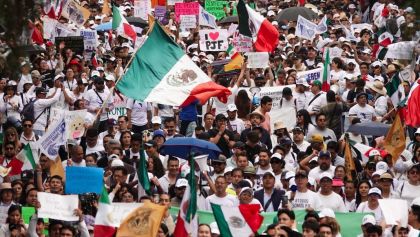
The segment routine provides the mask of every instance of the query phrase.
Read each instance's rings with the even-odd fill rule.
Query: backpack
[[[40,113],[35,119],[34,110],[34,103],[38,100],[36,99],[32,100],[31,100],[25,105],[24,106],[21,112],[21,115],[22,119],[30,119],[35,123],[38,118],[45,112],[46,108],[44,109],[42,113]]]
[[[391,18],[386,20],[386,29],[390,34],[395,35],[398,31],[399,29],[397,21],[397,18]]]

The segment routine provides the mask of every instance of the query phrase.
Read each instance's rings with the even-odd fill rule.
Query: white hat
[[[274,11],[270,10],[269,10],[267,14],[267,16],[275,16],[275,15]]]
[[[376,187],[372,187],[374,188],[369,189],[368,195],[375,194],[379,194],[377,195],[382,196],[382,193],[380,189]]]
[[[285,178],[286,180],[291,178],[295,177],[295,172],[291,171],[288,171],[285,176]]]
[[[388,8],[391,10],[395,10],[398,11],[399,9],[397,5],[393,4],[388,4]]]
[[[415,205],[420,206],[420,197],[415,198],[412,202],[411,205],[411,206]]]
[[[376,165],[376,169],[377,171],[379,170],[386,171],[390,168],[389,167],[387,163],[383,161],[379,161]]]
[[[353,4],[349,4],[348,8],[351,9],[356,9],[356,6]]]
[[[407,7],[404,11],[404,12],[408,12],[409,13],[414,12],[413,8],[411,7]]]
[[[376,170],[372,175],[372,177],[376,176],[376,175],[380,176],[384,173],[386,172],[386,171],[379,169],[380,170]]]
[[[186,187],[188,184],[188,180],[183,178],[179,178],[176,182],[175,187],[177,188],[182,187]]]
[[[154,124],[162,124],[162,120],[160,116],[153,116],[151,120],[151,123]]]
[[[361,52],[363,53],[370,54],[371,52],[372,51],[368,48],[364,48]]]
[[[414,134],[420,134],[420,127],[419,127]]]
[[[274,153],[271,157],[271,159],[277,159],[281,160],[284,158],[280,155],[282,154],[280,154],[276,152],[277,153]]]
[[[297,82],[296,80],[296,85],[302,85],[306,87],[309,87],[309,85],[306,79],[302,77],[300,78],[298,78]]]
[[[111,167],[123,167],[124,165],[123,161],[118,158],[117,159],[113,159],[113,161],[111,163]]]
[[[365,215],[362,220],[362,225],[368,224],[369,223],[374,225],[376,224],[376,220],[374,216],[372,215]]]
[[[122,42],[121,47],[125,47],[130,48],[131,47],[129,43],[127,42],[124,43],[123,44]]]
[[[229,104],[227,107],[227,111],[231,112],[236,111],[237,111],[237,108],[235,104]]]
[[[206,53],[202,52],[201,52],[197,55],[200,56],[206,57],[207,56]]]
[[[200,60],[197,56],[193,56],[192,59],[193,62],[200,62]]]
[[[115,81],[115,77],[111,74],[107,75],[105,78],[105,80],[110,81],[116,82]]]
[[[211,230],[211,234],[221,235],[220,234],[220,232],[218,226],[216,222],[213,222],[209,225]]]
[[[372,149],[369,153],[369,157],[373,156],[380,155],[380,152],[378,150],[374,149]]]
[[[374,67],[378,66],[381,67],[382,65],[383,64],[379,61],[376,61],[372,63],[371,66]]]
[[[323,178],[327,178],[331,180],[333,179],[333,176],[328,172],[324,172],[320,174],[320,176],[319,180],[322,180]]]
[[[99,71],[95,70],[91,72],[91,77],[97,76],[98,78],[100,75]]]
[[[61,73],[60,73],[54,77],[54,81],[58,79],[66,77],[65,76],[65,75]]]
[[[335,218],[335,215],[334,211],[330,208],[323,208],[319,213],[319,215],[318,213],[319,218],[328,217]]]
[[[229,172],[232,172],[233,171],[233,167],[231,166],[229,166],[225,168],[224,172],[225,174]]]

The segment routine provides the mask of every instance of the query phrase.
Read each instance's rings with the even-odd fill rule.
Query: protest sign
[[[298,18],[296,28],[295,35],[301,38],[311,40],[315,37],[317,25],[314,23],[310,21],[299,15]]]
[[[179,23],[180,21],[180,16],[183,15],[191,15],[198,16],[199,14],[199,3],[197,2],[190,2],[188,3],[175,3],[175,11],[176,19]]]
[[[317,68],[312,70],[304,71],[297,72],[297,78],[303,78],[309,83],[307,84],[311,84],[313,80],[318,80],[322,81],[323,75],[323,68],[321,67],[322,68]]]
[[[87,9],[81,6],[74,0],[71,0],[67,1],[64,7],[62,12],[62,16],[72,21],[76,24],[80,26],[83,26],[84,22],[89,19],[90,13],[89,9]]]
[[[167,4],[168,6],[172,6],[176,4],[177,3],[181,3],[184,1],[182,0],[167,0]]]
[[[69,36],[65,37],[55,37],[55,44],[58,52],[59,43],[64,42],[65,46],[65,48],[69,48],[73,50],[72,51],[76,53],[76,54],[83,55],[84,49],[84,38],[81,36]]]
[[[134,210],[142,206],[144,204],[142,203],[118,203],[115,202],[111,204],[111,209],[108,216],[108,220],[110,221],[111,226],[118,227],[119,227],[122,221]]]
[[[114,100],[113,102],[114,108],[110,111],[108,113],[108,117],[117,120],[119,116],[125,116],[127,112],[126,109],[125,104],[126,106],[126,100],[125,96],[116,94],[116,96],[114,96]]]
[[[387,225],[399,225],[402,227],[407,227],[408,221],[408,211],[407,213],[408,207],[407,202],[406,200],[398,199],[379,199],[379,205],[382,211],[385,221]]]
[[[269,56],[268,52],[249,52],[247,53],[248,61],[247,68],[267,68],[269,65]]]
[[[253,51],[253,42],[251,37],[244,36],[238,32],[235,32],[233,35],[232,44],[237,51],[240,52],[249,52]]]
[[[210,27],[214,29],[217,28],[216,17],[208,12],[200,5],[199,8],[200,8],[199,21],[199,25],[201,26],[205,26]]]
[[[148,14],[152,13],[151,12],[152,7],[151,6],[151,0],[135,0],[134,3],[134,17],[139,17],[143,19],[148,19]]]
[[[75,31],[72,30],[65,25],[58,22],[55,25],[54,29],[51,36],[52,42],[56,43],[55,42],[55,38],[58,37],[64,37],[73,36],[77,36]]]
[[[73,194],[94,193],[101,194],[103,187],[103,175],[104,171],[102,168],[90,167],[78,167],[66,166],[66,177],[65,194]]]
[[[217,20],[219,20],[224,17],[226,16],[226,14],[224,10],[224,7],[228,5],[228,1],[220,0],[206,0],[205,3],[205,10],[216,17]]]
[[[0,206],[0,224],[6,224],[6,221],[8,217],[8,212],[9,206]]]
[[[76,139],[82,137],[84,133],[85,129],[84,122],[85,124],[85,119],[87,112],[87,110],[77,110],[73,111],[66,111],[65,116],[66,128],[67,136],[66,134],[67,139]]]
[[[233,35],[236,31],[238,27],[238,24],[235,24],[233,23],[229,26],[228,31],[229,36]]]
[[[59,120],[50,125],[50,126],[47,131],[38,141],[39,148],[41,152],[45,154],[49,159],[54,160],[57,158],[58,154],[59,147],[65,143],[67,139],[66,138],[66,125],[64,117],[61,117]]]
[[[82,29],[84,30],[80,30],[80,36],[82,36],[84,41],[84,47],[85,51],[92,52],[96,50],[97,44],[97,37],[96,30],[90,30]]]
[[[43,38],[46,39],[52,39],[56,36],[54,34],[55,28],[55,27],[58,22],[56,19],[48,18],[50,17],[45,17],[43,20]]]
[[[156,19],[163,24],[165,24],[166,26],[167,23],[165,18],[166,14],[166,7],[164,6],[156,6],[155,8],[154,15],[155,19]]]
[[[226,29],[217,29],[213,30],[201,30],[199,31],[200,39],[200,50],[203,51],[226,51],[228,47],[228,33]]]
[[[321,34],[327,31],[328,30],[327,25],[327,17],[325,14],[324,16],[320,21],[316,27],[316,32],[317,34]]]
[[[74,215],[74,210],[79,208],[78,203],[78,195],[62,195],[42,192],[38,192],[38,200],[42,206],[38,210],[38,217],[45,218],[67,221],[78,221],[79,217]]]
[[[180,18],[180,28],[187,29],[196,28],[197,26],[197,17],[194,15],[181,15]]]
[[[400,42],[388,45],[387,48],[388,50],[385,56],[385,59],[391,58],[392,59],[404,59],[411,60],[414,54],[414,49],[418,42],[414,41],[402,41],[404,42]]]
[[[336,57],[337,57],[341,58],[343,50],[341,48],[337,47],[331,47],[333,48],[329,48],[329,50],[330,58],[332,59]],[[324,56],[324,60],[326,56],[326,55],[325,53]]]

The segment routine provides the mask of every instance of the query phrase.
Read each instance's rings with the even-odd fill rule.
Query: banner
[[[392,59],[404,59],[411,60],[414,54],[414,48],[416,47],[417,43],[416,41],[402,41],[404,42],[400,42],[388,45],[387,48],[388,50],[385,56],[385,59],[391,58]]]
[[[56,24],[59,22],[55,19],[50,18],[46,16],[43,19],[43,38],[46,39],[53,39],[55,36],[54,32],[55,30]]]
[[[143,19],[148,19],[148,15],[150,14],[152,9],[151,4],[151,0],[135,0],[134,3],[134,17],[139,17]]]
[[[83,38],[84,46],[85,51],[92,52],[96,51],[97,43],[97,35],[96,30],[92,30],[82,29],[84,30],[80,30],[80,36],[84,37]]]
[[[56,159],[58,155],[58,151],[60,146],[65,144],[66,140],[66,125],[64,117],[61,117],[59,120],[54,123],[50,125],[46,133],[38,140],[38,144],[40,151],[46,155],[49,159],[54,160]]]
[[[214,29],[217,28],[216,17],[208,12],[200,5],[199,7],[200,11],[199,18],[199,25],[201,26],[205,26],[210,27]]]
[[[248,57],[248,61],[247,68],[265,68],[269,67],[269,53],[267,52],[249,52],[245,55]]]
[[[194,15],[181,15],[180,18],[180,28],[185,29],[193,29],[197,27],[197,17]]]
[[[226,29],[219,29],[215,30],[201,30],[199,31],[200,41],[200,50],[203,51],[226,51],[228,47],[228,33]]]
[[[126,105],[126,97],[123,95],[121,95],[115,94],[113,102],[114,108],[110,111],[108,113],[108,117],[117,120],[119,116],[124,116],[127,114]]]
[[[303,78],[308,82],[306,83],[311,84],[314,80],[318,80],[322,81],[323,75],[323,67],[319,68],[317,68],[312,70],[306,71],[297,72],[297,78]]]
[[[68,166],[65,168],[66,172],[66,177],[65,194],[77,194],[92,193],[101,194],[104,186],[103,174],[104,172],[103,168],[89,167],[78,167]]]
[[[347,213],[340,213],[336,212],[335,214],[337,222],[340,224],[342,237],[352,237],[357,236],[362,233],[361,227],[363,217],[369,213],[357,213],[353,212]],[[277,223],[277,212],[263,212],[259,213],[264,217],[263,223],[258,231],[260,234],[266,230],[268,226],[274,223]],[[200,224],[210,224],[215,221],[213,213],[209,211],[198,210],[197,213],[199,217],[198,219]],[[302,225],[304,221],[304,218],[307,213],[305,210],[297,210],[299,211],[294,211],[297,230],[302,233]],[[179,208],[175,207],[171,207],[169,210],[171,215],[175,220],[178,216]]]
[[[240,52],[252,52],[253,50],[253,42],[251,37],[244,36],[238,32],[235,32],[233,35],[232,44],[237,51]]]
[[[298,18],[296,28],[295,35],[301,38],[311,40],[315,37],[317,25],[314,23],[310,21],[299,15]]]
[[[224,7],[227,6],[228,6],[228,1],[222,0],[206,0],[205,3],[205,10],[209,13],[215,16],[217,20],[219,20],[226,16],[226,14],[224,11]]]
[[[78,203],[79,205],[78,195],[62,195],[42,192],[38,192],[38,200],[42,206],[38,210],[38,217],[43,218],[47,218],[66,221],[78,221],[79,217],[74,215],[74,210],[79,208]]]
[[[198,16],[199,14],[199,3],[197,2],[190,2],[188,3],[175,3],[175,11],[176,19],[179,23],[180,21],[180,16],[183,15],[193,15]]]
[[[81,26],[88,20],[90,16],[90,12],[89,9],[87,9],[81,6],[74,0],[69,0],[65,5],[62,12],[62,16],[72,21],[77,25]]]

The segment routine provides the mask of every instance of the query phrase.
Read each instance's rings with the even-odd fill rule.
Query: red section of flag
[[[321,87],[322,91],[327,92],[330,90],[330,86],[328,82],[329,81],[324,81],[322,84],[322,89]]]
[[[417,127],[420,126],[420,112],[419,114],[420,108],[420,85],[419,85],[412,91],[411,95],[408,100],[407,105],[407,109],[406,124],[413,127]],[[420,84],[419,82],[415,82],[419,84]]]
[[[180,213],[182,212],[179,212],[177,219],[176,225],[174,231],[173,236],[182,237],[188,237],[188,234],[185,228],[185,223],[183,219],[183,218],[180,217]]]
[[[276,47],[277,47],[279,40],[279,34],[277,30],[269,21],[265,19],[262,23],[259,30],[257,34],[257,39],[254,45],[257,52],[273,52]]]
[[[231,96],[231,91],[227,88],[223,86],[219,85],[212,81],[204,83],[203,83],[196,86],[191,92],[189,97],[185,100],[181,106],[182,107],[184,107],[188,105],[197,100],[198,100],[201,105],[205,103],[206,101],[212,97],[217,97],[221,102],[225,103],[227,102],[227,98],[230,94]]]
[[[113,237],[115,235],[116,229],[115,227],[102,225],[95,225],[94,228],[94,236],[109,237]]]
[[[259,213],[260,205],[258,204],[241,204],[238,206],[239,210],[249,226],[253,232],[257,232],[263,222],[264,217],[262,217]]]

